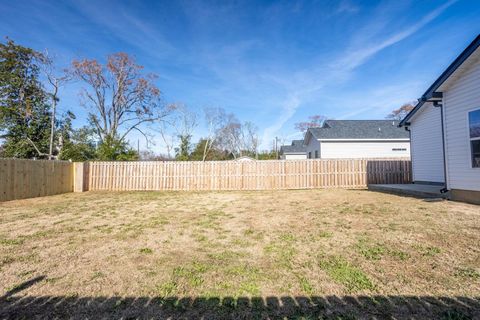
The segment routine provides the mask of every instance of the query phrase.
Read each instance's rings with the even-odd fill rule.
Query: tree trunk
[[[58,84],[58,80],[55,80],[54,87],[54,92],[52,95],[52,106],[51,125],[50,138],[48,159],[51,160],[53,159],[53,147],[55,131],[55,124],[56,108],[57,100]]]

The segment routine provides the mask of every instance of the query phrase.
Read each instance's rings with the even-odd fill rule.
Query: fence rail
[[[336,159],[294,160],[277,160],[242,162],[228,161],[196,162],[104,162],[72,163],[64,161],[55,161],[12,159],[0,159],[0,201],[37,197],[77,191],[100,190],[122,191],[145,190],[182,190],[189,191],[212,190],[261,190],[327,188],[364,188],[369,184],[411,183],[411,160],[385,159]]]
[[[21,159],[0,159],[0,201],[5,201],[51,195],[69,192],[73,192],[73,165],[71,162],[61,161],[31,160]]]
[[[289,189],[330,188],[364,188],[369,184],[411,183],[411,165],[410,160],[384,159],[316,159],[314,160],[277,160],[242,162],[228,161],[196,162],[192,161],[186,162],[90,162],[88,170],[89,174],[88,185],[88,190],[110,190],[114,191],[147,190],[262,190]]]

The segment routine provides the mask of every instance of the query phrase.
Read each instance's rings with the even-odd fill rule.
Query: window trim
[[[473,156],[472,141],[479,141],[480,137],[471,138],[470,133],[470,114],[474,112],[480,112],[480,108],[478,107],[467,111],[467,136],[468,140],[469,158],[470,168],[476,170],[480,170],[480,166],[474,166],[473,163]]]

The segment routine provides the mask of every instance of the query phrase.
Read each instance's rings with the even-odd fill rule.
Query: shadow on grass
[[[37,318],[45,319],[54,318],[115,318],[130,319],[159,318],[188,319],[192,318],[217,319],[297,319],[303,317],[309,319],[452,319],[480,319],[480,302],[478,298],[457,297],[401,296],[334,296],[286,297],[256,297],[250,298],[244,297],[234,298],[230,297],[218,298],[186,297],[181,298],[173,297],[160,298],[150,297],[75,297],[53,296],[4,297],[0,302],[0,319]]]
[[[15,296],[15,294],[44,279],[44,277],[37,277],[18,286],[0,297],[0,319],[49,319],[53,318],[68,319],[100,318],[145,319],[161,319],[165,318],[178,319],[293,319],[305,318],[310,319],[448,319],[452,320],[469,319],[480,319],[480,297],[391,296],[325,296],[241,297],[236,298],[230,297],[122,297],[118,296],[106,297],[30,296]]]

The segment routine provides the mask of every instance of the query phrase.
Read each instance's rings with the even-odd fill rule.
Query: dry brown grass
[[[300,191],[180,193],[139,192],[71,194],[0,203],[0,291],[4,293],[39,275],[47,278],[19,292],[19,296],[100,297],[223,297],[342,296],[346,295],[391,296],[449,296],[478,297],[480,293],[480,207],[454,202],[427,202],[417,199],[366,191],[330,190],[308,190]]]

